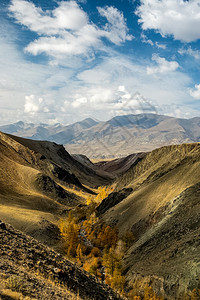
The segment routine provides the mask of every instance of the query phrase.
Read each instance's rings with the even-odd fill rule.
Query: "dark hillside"
[[[59,254],[50,249],[7,224],[1,222],[0,225],[0,282],[0,298],[2,295],[2,299],[9,299],[9,295],[17,295],[23,299],[27,296],[36,299],[53,299],[92,299],[97,300],[114,299],[112,300],[122,299],[119,295],[115,294],[111,288],[101,283],[93,276],[82,270]]]

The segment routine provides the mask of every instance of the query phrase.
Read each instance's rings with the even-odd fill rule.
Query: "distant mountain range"
[[[183,119],[154,114],[140,114],[136,115],[129,115],[117,116],[105,122],[98,122],[90,118],[84,120],[70,125],[65,126],[60,124],[51,125],[43,124],[36,125],[32,123],[28,124],[21,121],[10,125],[0,126],[0,131],[20,136],[37,140],[46,140],[65,145],[66,149],[71,153],[76,154],[83,154],[90,158],[112,158],[125,156],[132,153],[141,152],[147,152],[164,145],[177,144],[195,142],[200,142],[200,117],[196,117],[191,119]]]

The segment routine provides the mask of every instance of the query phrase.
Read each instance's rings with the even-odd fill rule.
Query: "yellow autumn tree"
[[[117,228],[113,228],[109,226],[103,226],[102,230],[99,233],[97,237],[98,242],[100,246],[100,247],[104,248],[105,247],[112,248],[110,247],[116,246],[116,245],[118,238],[118,233]]]
[[[110,275],[111,276],[113,276],[114,270],[117,268],[118,260],[116,257],[114,247],[113,247],[108,250],[110,251],[106,251],[105,249],[102,261],[103,266],[105,267],[106,273]]]
[[[120,269],[116,267],[115,268],[113,272],[113,275],[111,279],[111,287],[117,290],[121,293],[124,291],[125,282],[125,278],[122,274]]]
[[[79,243],[76,250],[76,258],[78,263],[81,264],[82,262],[83,255],[82,251],[82,247],[81,247],[80,243]]]
[[[76,222],[76,220],[73,216],[71,212],[70,212],[67,219],[61,221],[59,225],[59,227],[60,231],[65,243],[65,250],[68,256],[71,257],[76,257],[76,250],[78,246],[79,240],[79,236],[78,238],[79,232],[79,226]]]
[[[96,196],[96,200],[99,202],[106,198],[111,193],[113,189],[110,187],[99,187],[98,190],[98,195]]]

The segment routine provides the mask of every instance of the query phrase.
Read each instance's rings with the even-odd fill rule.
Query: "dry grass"
[[[77,187],[71,188],[72,187],[67,187],[57,182],[58,186],[59,185],[65,190],[78,196],[84,199],[85,199],[91,194],[84,192],[86,191],[80,190],[82,189],[77,189]]]
[[[3,298],[1,299],[6,299],[21,300],[38,300],[35,298],[31,298],[28,296],[24,297],[22,293],[16,292],[9,289],[4,289],[0,290],[0,300],[2,296]]]
[[[199,182],[200,174],[200,146],[197,144],[164,147],[154,151],[149,154],[131,170],[126,173],[119,181],[116,186],[119,189],[125,186],[133,188],[133,193],[128,198],[118,205],[105,215],[105,220],[109,221],[110,218],[119,220],[118,225],[122,232],[127,228],[129,228],[139,221],[156,212],[160,208],[167,204],[171,200],[177,196],[187,188]]]

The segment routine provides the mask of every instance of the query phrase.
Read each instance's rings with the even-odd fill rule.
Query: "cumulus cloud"
[[[53,66],[25,61],[25,57],[21,53],[16,45],[0,38],[0,82],[1,124],[11,123],[19,120],[36,123],[45,122],[45,123],[58,122],[65,124],[74,122],[91,116],[100,120],[106,120],[115,115],[120,114],[124,114],[127,107],[127,113],[134,113],[145,111],[142,107],[146,108],[147,112],[151,111],[149,105],[155,106],[158,102],[162,108],[165,103],[187,103],[190,96],[187,93],[188,88],[191,84],[191,79],[185,74],[179,70],[171,72],[169,77],[165,72],[159,78],[159,85],[158,82],[158,77],[146,75],[146,61],[141,60],[133,61],[130,57],[111,51],[108,56],[104,56],[101,60],[96,63],[91,65],[84,61],[86,63],[80,67],[80,57],[70,57],[70,62],[74,59],[74,67],[70,68],[61,68],[58,66]],[[137,100],[139,96],[135,95],[137,90],[148,100],[143,99],[142,106],[138,104]],[[11,30],[10,34],[16,36]],[[39,101],[40,97],[44,101]],[[24,96],[28,96],[27,100]],[[155,104],[153,105],[150,100]]]
[[[125,86],[121,85],[119,86],[118,87],[118,91],[121,92],[125,92],[126,91]]]
[[[123,92],[120,96],[114,107],[115,111],[115,115],[131,114],[148,113],[156,113],[156,108],[152,103],[152,101],[148,100],[147,99],[147,98],[140,93],[139,92],[135,92],[133,95],[132,93],[127,91],[125,87]]]
[[[152,60],[156,62],[157,65],[152,67],[147,67],[147,74],[150,75],[158,73],[161,73],[172,72],[178,69],[179,65],[176,61],[168,61],[164,58],[158,56],[160,55],[154,54],[153,53]]]
[[[199,85],[197,84],[196,83],[195,88],[194,90],[190,90],[190,95],[195,99],[200,100],[200,83]]]
[[[179,40],[185,42],[191,42],[200,39],[200,30],[199,32],[200,24],[200,17],[199,19],[200,11],[200,0],[192,0],[188,1],[180,0],[141,0],[141,4],[137,8],[136,13],[139,17],[139,23],[141,23],[143,30],[153,29],[160,33],[163,36],[173,35],[174,39]]]
[[[39,34],[43,34],[48,35],[57,34],[61,33],[67,29],[70,30],[77,30],[86,25],[87,25],[88,21],[87,15],[78,5],[75,1],[61,2],[59,6],[52,11],[45,12],[39,7],[37,7],[31,2],[23,0],[12,0],[10,7],[9,5],[9,10],[12,14],[12,16],[16,19],[18,23],[24,25],[32,31],[36,32]]]
[[[128,91],[124,85],[120,85],[113,87],[101,87],[103,86],[88,88],[84,88],[80,89],[77,93],[72,96],[72,101],[66,101],[63,107],[63,111],[69,111],[72,109],[76,109],[76,112],[80,111],[84,111],[93,112],[93,116],[97,117],[101,115],[101,120],[103,116],[112,117],[119,114],[135,114],[145,112],[157,112],[155,107],[150,100],[148,100],[138,92],[134,92]]]
[[[124,16],[119,10],[111,6],[102,8],[98,7],[99,14],[107,20],[107,23],[102,27],[96,25],[90,21],[86,12],[74,1],[63,1],[59,2],[58,7],[50,11],[43,11],[41,8],[37,7],[31,2],[24,0],[12,0],[9,10],[11,14],[16,20],[16,22],[27,27],[28,29],[37,33],[40,37],[27,45],[25,51],[31,54],[36,55],[44,53],[53,57],[67,55],[81,55],[92,56],[95,50],[105,50],[103,43],[102,38],[106,38],[111,42],[117,45],[120,45],[126,41],[134,38],[128,34],[128,30]]]
[[[34,95],[30,95],[25,97],[24,112],[29,114],[42,113],[48,113],[49,111],[48,104],[44,100],[43,98],[39,97],[39,98]]]
[[[74,99],[76,100],[71,103],[72,107],[76,108],[82,106],[88,102],[87,98],[86,97],[82,97],[80,98]],[[65,104],[66,106],[66,103]]]

